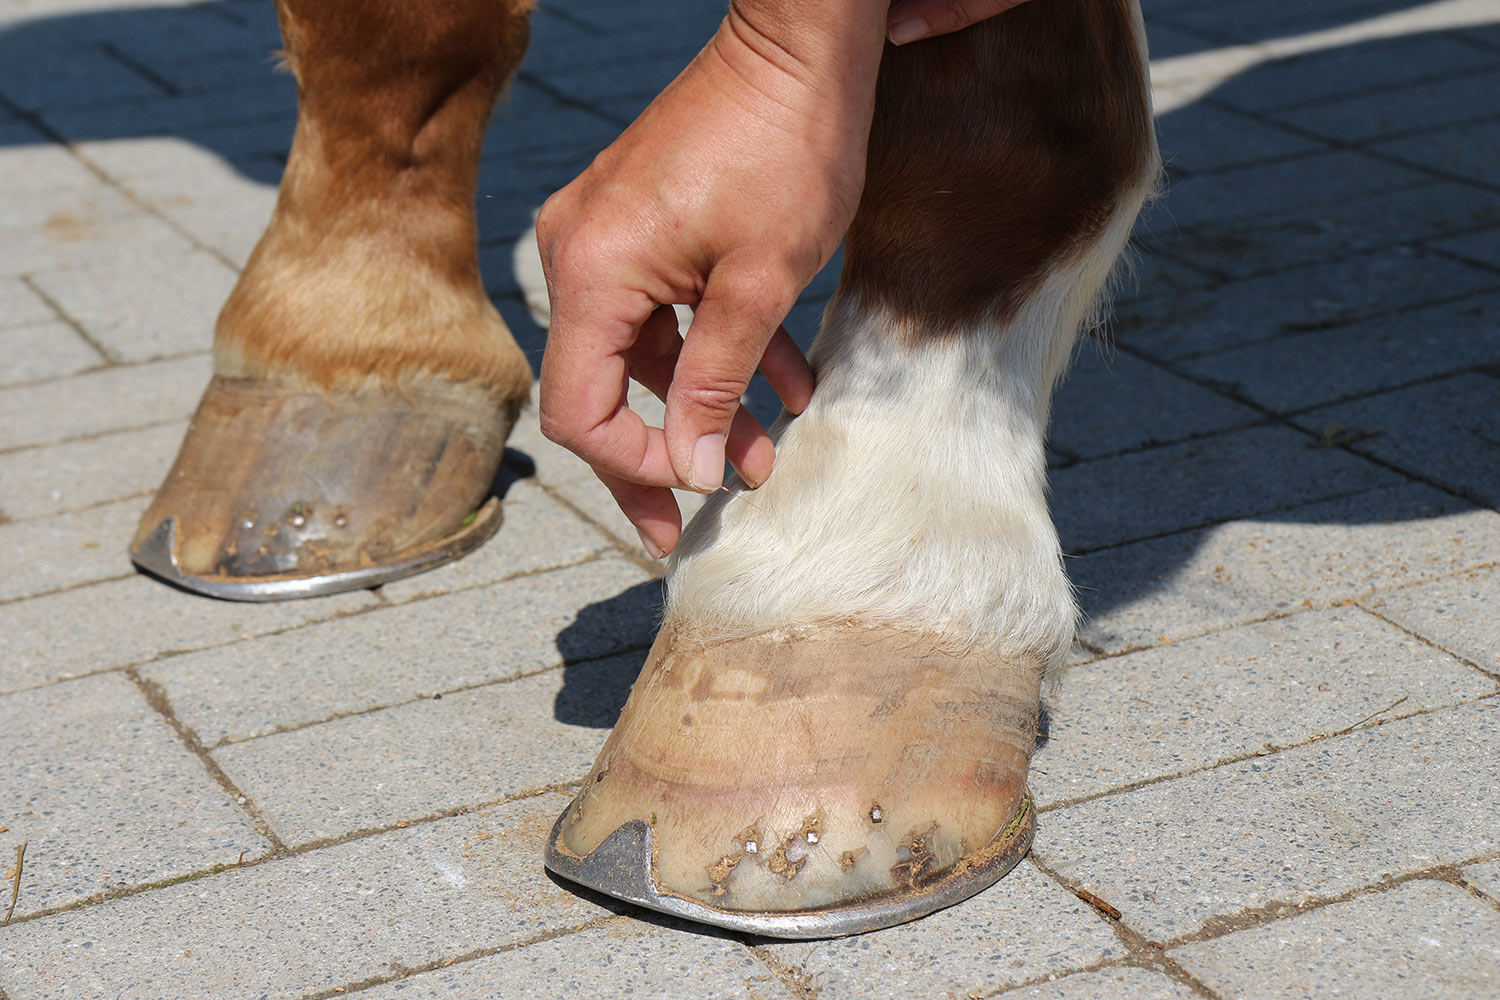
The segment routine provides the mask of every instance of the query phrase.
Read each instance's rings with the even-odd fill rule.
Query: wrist
[[[735,69],[756,82],[773,74],[837,104],[841,111],[853,110],[847,105],[873,104],[873,93],[884,43],[889,0],[731,0],[730,8],[712,43]]]

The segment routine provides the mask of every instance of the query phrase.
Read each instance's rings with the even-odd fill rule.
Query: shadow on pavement
[[[1500,445],[1481,434],[1473,416],[1454,416],[1451,460],[1409,435],[1404,403],[1380,404],[1378,397],[1468,375],[1493,382],[1500,356],[1494,312],[1421,314],[1416,311],[1500,287],[1494,268],[1425,246],[1445,236],[1500,225],[1500,179],[1466,173],[1466,153],[1385,141],[1392,110],[1381,95],[1428,74],[1436,123],[1416,110],[1409,134],[1466,120],[1442,101],[1442,89],[1500,65],[1500,41],[1437,30],[1318,49],[1252,66],[1161,117],[1169,193],[1139,233],[1145,254],[1139,291],[1126,290],[1119,310],[1114,363],[1084,350],[1074,384],[1060,393],[1054,430],[1054,509],[1075,573],[1087,580],[1084,605],[1094,618],[1150,596],[1181,571],[1197,539],[1182,528],[1225,522],[1367,524],[1434,518],[1472,502],[1494,506]],[[276,184],[295,117],[293,82],[268,67],[278,43],[272,3],[226,0],[175,7],[140,6],[23,21],[0,30],[0,98],[25,124],[0,127],[0,146],[161,136],[197,144],[258,183]],[[556,642],[570,665],[555,710],[559,721],[602,728],[613,724],[660,615],[659,586],[652,582],[583,609]],[[597,116],[598,142],[545,156],[487,155],[480,182],[487,285],[533,358],[544,338],[527,317],[509,268],[509,244],[546,192],[568,181],[618,128]],[[1406,0],[1336,1],[1267,17],[1264,3],[1240,3],[1222,11],[1175,3],[1149,21],[1155,59],[1167,61],[1237,44],[1312,33],[1419,6]],[[508,147],[526,142],[522,124],[567,70],[540,69],[525,78],[497,119]],[[820,279],[787,323],[804,348],[813,335],[829,282]],[[637,652],[589,661],[602,632]],[[776,403],[761,383],[751,394],[752,408],[769,423]],[[1402,345],[1441,327],[1423,355],[1401,360]],[[1103,559],[1104,576],[1085,568],[1096,555],[1128,547],[1133,558]],[[1387,487],[1416,479],[1429,485],[1420,497]],[[1171,523],[1152,530],[1149,518],[1164,507],[1175,508]],[[1391,350],[1406,371],[1374,371]],[[1174,532],[1184,544],[1142,544],[1142,539]],[[1345,403],[1366,416],[1354,427],[1336,408]],[[545,7],[535,45],[549,45]],[[1281,370],[1265,360],[1287,344]],[[1170,407],[1181,399],[1202,399],[1179,414]],[[1171,459],[1150,466],[1153,450]]]

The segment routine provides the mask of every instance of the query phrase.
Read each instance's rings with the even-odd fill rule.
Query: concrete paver
[[[1310,449],[1308,439],[1284,427],[1258,427],[1176,444],[1141,453],[1107,457],[1059,470],[1051,477],[1056,521],[1065,551],[1073,552],[1117,544],[1219,520],[1239,518],[1399,482],[1386,470],[1333,449]],[[1115,502],[1106,504],[1097,494],[1106,492]]]
[[[375,614],[346,617],[228,647],[162,660],[141,669],[143,676],[162,686],[180,718],[210,747],[226,740],[241,740],[321,720],[541,671],[568,661],[590,659],[650,644],[654,628],[654,600],[660,589],[637,567],[618,560],[602,565],[586,565],[415,602]]]
[[[1500,557],[1500,515],[1424,486],[1409,484],[1350,496],[1096,552],[1068,561],[1086,615],[1081,634],[1090,645],[1112,652],[1153,645],[1308,607],[1323,607],[1489,564]]]
[[[1416,880],[1383,892],[1364,895],[1268,926],[1177,949],[1170,954],[1214,990],[1245,1000],[1274,1000],[1330,995],[1356,977],[1362,992],[1371,996],[1441,997],[1456,1000],[1480,1000],[1500,992],[1500,911],[1447,882]]]
[[[340,595],[314,602],[286,602],[263,605],[208,601],[168,587],[140,574],[121,577],[0,605],[0,634],[6,635],[6,655],[0,658],[0,691],[31,687],[100,671],[116,669],[283,630],[377,606],[379,599],[366,590]],[[115,536],[107,547],[121,575],[129,572],[120,538]]]
[[[131,682],[120,676],[103,676],[0,697],[0,729],[6,733],[6,753],[0,757],[0,820],[10,828],[0,835],[0,856],[10,863],[16,845],[28,841],[18,915],[69,905],[99,893],[168,879],[263,855],[271,846],[249,818],[213,780]]]
[[[1495,615],[1496,598],[1500,593],[1500,567],[1491,566],[1431,583],[1365,599],[1362,603],[1372,610],[1438,647],[1462,657],[1484,670],[1500,676],[1500,616]]]
[[[174,458],[187,426],[187,420],[175,420],[143,428],[85,437],[47,448],[44,455],[30,448],[0,453],[0,508],[14,519],[42,517],[143,495],[157,488]]]
[[[189,418],[210,375],[210,360],[204,356],[139,365],[110,368],[69,378],[0,390],[0,450],[18,448]],[[88,400],[88,405],[79,405],[80,400]]]
[[[1493,794],[1493,744],[1500,730],[1500,701],[1494,699],[1448,708],[1049,812],[1040,819],[1034,853],[1041,863],[1116,906],[1127,924],[1161,943],[1216,927],[1220,921],[1277,904],[1293,907],[1375,884],[1392,877],[1500,852],[1500,803]]]
[[[45,919],[11,926],[0,935],[0,961],[6,992],[15,1000],[116,995],[182,1000],[303,996],[488,949],[496,949],[581,926],[610,912],[554,885],[534,862],[535,850],[567,799],[553,794],[163,888]]]
[[[1190,987],[1174,981],[1161,973],[1134,966],[1116,966],[1090,972],[1073,974],[1043,984],[1020,987],[997,995],[1005,1000],[1194,1000],[1201,995]]]
[[[229,745],[212,754],[221,767],[254,800],[283,840],[294,845],[332,838],[580,780],[592,764],[606,730],[612,725],[645,656],[638,652],[467,691],[460,691]],[[391,748],[373,759],[361,751],[366,747]],[[582,707],[582,714],[562,712],[564,706]]]
[[[168,258],[116,260],[73,271],[36,273],[31,279],[71,319],[80,325],[108,354],[111,361],[144,361],[160,357],[207,351],[211,345],[213,322],[237,275],[222,262],[203,252]],[[163,318],[161,302],[173,302],[173,312]]]
[[[1295,423],[1316,432],[1337,424],[1338,434],[1348,437],[1351,449],[1394,464],[1406,472],[1489,505],[1500,506],[1500,479],[1493,470],[1500,467],[1500,379],[1480,374],[1465,374],[1330,406],[1296,416]]]
[[[1494,903],[1500,904],[1500,860],[1469,867],[1463,870],[1462,875],[1465,883],[1477,889],[1489,897]]]
[[[1500,16],[1491,0],[1145,2],[1168,183],[1137,238],[1136,280],[1123,280],[1113,354],[1085,350],[1053,411],[1051,497],[1088,620],[1056,692],[1032,783],[1043,806],[1035,858],[978,897],[912,925],[845,941],[766,945],[602,906],[541,874],[539,844],[578,779],[625,699],[659,615],[660,583],[604,487],[522,413],[501,483],[507,517],[499,536],[460,562],[371,592],[259,606],[204,601],[132,573],[122,550],[205,385],[214,313],[270,214],[295,117],[295,81],[269,67],[280,38],[268,0],[121,5],[120,0],[0,0],[0,647],[0,906],[14,846],[30,839],[16,922],[0,928],[0,997],[518,996],[983,997],[1240,1000],[1291,993],[1488,995],[1500,901],[1500,814],[1492,776],[1500,644],[1493,628],[1500,532],[1496,475],[1500,200],[1493,81],[1500,72]],[[533,45],[485,143],[477,200],[482,278],[534,366],[546,345],[513,269],[514,245],[547,195],[582,169],[700,46],[723,11],[711,5],[554,0],[533,14]],[[785,320],[805,348],[837,279],[837,256]],[[747,403],[766,422],[780,406],[759,378]],[[1073,896],[1088,889],[1123,911],[1118,926]],[[662,406],[637,387],[630,404],[655,422]]]
[[[1500,287],[1500,275],[1435,255],[1416,256],[1408,249],[1339,260],[1302,269],[1292,279],[1280,274],[1246,280],[1184,297],[1155,299],[1122,308],[1118,339],[1155,358],[1169,360],[1218,352],[1269,340],[1285,334],[1327,329],[1390,312]],[[1295,280],[1295,293],[1287,287]]]
[[[1210,767],[1222,761],[1333,734],[1385,708],[1384,721],[1496,693],[1498,684],[1460,661],[1357,609],[1342,607],[1251,625],[1073,668],[1063,689],[1050,702],[1049,742],[1036,757],[1029,780],[1039,805],[1094,795],[1133,783]]]
[[[55,320],[0,329],[0,347],[7,359],[4,384],[29,382],[70,375],[100,366],[106,360],[67,323]]]
[[[1220,384],[1232,385],[1236,392],[1261,405],[1285,414],[1475,367],[1500,354],[1500,295],[1483,294],[1339,327],[1280,336],[1264,342],[1201,357],[1185,364],[1184,369]],[[1306,359],[1313,352],[1324,362],[1308,366]]]
[[[916,922],[855,937],[816,943],[791,942],[767,944],[766,949],[778,960],[804,974],[820,1000],[882,996],[981,996],[1006,985],[1016,985],[1057,972],[1124,956],[1126,950],[1114,933],[1093,910],[1023,861],[1001,884],[964,902]]]
[[[529,1000],[545,996],[594,997],[624,994],[639,1000],[678,1000],[684,996],[752,1000],[791,999],[795,994],[741,944],[672,922],[660,927],[647,922],[619,920],[599,927],[374,988],[361,996],[369,1000],[450,1000],[455,996],[489,997],[498,1000]]]
[[[133,572],[120,542],[132,535],[145,504],[144,500],[128,500],[80,511],[0,526],[0,542],[18,566],[27,567],[27,574],[0,577],[0,601],[39,595],[91,582],[123,576]]]

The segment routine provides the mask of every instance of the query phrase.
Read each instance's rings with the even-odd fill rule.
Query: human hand
[[[612,493],[654,558],[672,551],[680,537],[681,519],[671,487],[710,492],[721,486],[726,456],[749,486],[759,486],[771,473],[775,450],[764,429],[739,403],[758,366],[791,412],[801,412],[813,391],[812,370],[780,324],[803,288],[834,253],[859,201],[884,22],[881,6],[870,6],[870,17],[797,24],[833,6],[793,5],[791,17],[756,17],[756,4],[734,5],[719,32],[692,63],[582,175],[547,201],[537,219],[538,241],[552,305],[552,324],[541,369],[540,412],[543,434],[584,458]],[[628,378],[637,380],[667,403],[662,429],[650,427],[627,405]],[[685,338],[679,336],[671,303],[695,306],[695,318]]]
[[[1026,0],[899,0],[891,6],[888,16],[888,37],[893,44],[900,45],[960,30],[1017,6]]]

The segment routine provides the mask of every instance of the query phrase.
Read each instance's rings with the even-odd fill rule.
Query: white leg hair
[[[912,318],[874,311],[840,292],[831,303],[811,355],[819,383],[806,413],[778,421],[775,472],[760,489],[748,492],[740,482],[710,498],[688,527],[669,567],[667,621],[689,624],[697,632],[727,637],[850,620],[866,621],[940,634],[956,648],[986,645],[1009,655],[1039,657],[1052,671],[1061,666],[1071,643],[1078,615],[1046,504],[1044,441],[1053,386],[1065,368],[1080,326],[1089,320],[1155,176],[1154,155],[1150,173],[1119,205],[1104,232],[1076,258],[1056,266],[1012,320],[940,336]]]

